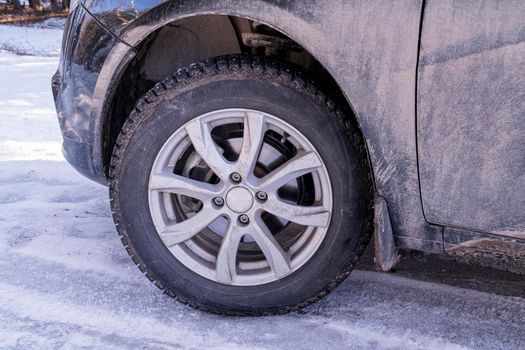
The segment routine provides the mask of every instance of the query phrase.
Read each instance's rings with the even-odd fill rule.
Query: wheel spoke
[[[267,200],[263,207],[264,210],[276,216],[298,224],[306,226],[327,227],[330,219],[330,212],[320,205],[312,206],[304,206],[287,203],[277,198]]]
[[[305,152],[295,156],[295,157],[271,172],[261,179],[257,187],[267,192],[273,192],[292,180],[311,172],[322,166],[321,161],[315,152]]]
[[[204,161],[221,180],[227,181],[228,177],[231,172],[231,163],[225,159],[219,150],[211,135],[211,131],[208,124],[200,121],[200,119],[196,119],[186,125],[185,129],[195,149]]]
[[[159,233],[164,243],[169,247],[183,242],[190,239],[214,221],[220,214],[218,211],[205,207],[194,216],[182,222],[169,224],[164,227]]]
[[[252,231],[250,231],[251,236],[256,242],[265,256],[272,270],[277,278],[280,278],[288,274],[291,270],[289,254],[285,252],[270,231],[260,216],[254,217],[254,224],[251,225]]]
[[[211,200],[213,197],[217,196],[220,191],[219,186],[203,182],[190,179],[189,178],[174,174],[170,170],[159,172],[151,175],[149,186],[150,190],[156,191],[173,193],[198,199],[204,202]]]
[[[242,147],[237,164],[238,171],[244,178],[252,174],[256,164],[266,129],[264,117],[262,113],[247,112],[247,116],[244,120],[244,130]]]
[[[227,284],[232,284],[236,275],[236,258],[239,245],[244,234],[236,223],[231,220],[227,231],[223,238],[220,249],[217,256],[216,265],[216,277],[219,282]]]

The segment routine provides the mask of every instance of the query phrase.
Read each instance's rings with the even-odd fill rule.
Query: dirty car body
[[[348,107],[364,140],[374,181],[375,225],[378,263],[386,270],[392,266],[399,248],[474,257],[485,254],[497,266],[515,271],[522,270],[525,247],[525,23],[525,3],[521,1],[455,1],[451,0],[353,1],[275,1],[271,0],[237,1],[111,1],[86,0],[75,7],[67,22],[59,70],[52,82],[64,143],[64,153],[69,162],[86,177],[107,185],[111,154],[121,127],[138,99],[166,75],[190,64],[206,58],[255,50],[259,53],[284,57],[327,84]],[[267,44],[259,37],[254,23],[270,28],[281,38]],[[294,51],[305,51],[306,58],[294,59]]]

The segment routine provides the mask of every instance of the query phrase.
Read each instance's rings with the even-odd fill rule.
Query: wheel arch
[[[335,76],[327,68],[326,62],[320,60],[316,52],[327,50],[312,45],[306,46],[302,43],[301,36],[291,36],[276,23],[266,22],[255,16],[239,16],[234,14],[202,12],[183,16],[174,16],[167,20],[157,22],[149,27],[149,32],[136,32],[132,29],[122,37],[123,41],[117,44],[118,50],[114,50],[116,56],[121,55],[121,61],[108,58],[107,62],[113,63],[113,71],[112,78],[107,80],[107,86],[100,113],[100,136],[101,152],[103,156],[104,168],[107,169],[116,137],[127,116],[134,106],[134,101],[138,99],[165,76],[192,63],[208,58],[229,54],[240,53],[242,49],[232,50],[231,37],[223,35],[221,45],[226,46],[222,51],[212,55],[206,54],[206,49],[194,50],[188,50],[190,45],[178,46],[178,50],[193,53],[183,58],[193,57],[194,59],[185,59],[185,64],[171,65],[166,75],[157,74],[157,79],[151,81],[135,92],[131,98],[126,99],[126,106],[119,106],[117,102],[125,96],[130,97],[127,93],[119,90],[136,82],[136,70],[151,67],[143,60],[150,55],[158,53],[158,47],[153,53],[148,50],[157,45],[164,31],[171,26],[176,26],[183,22],[192,26],[199,25],[213,18],[223,18],[256,21],[264,24],[277,31],[299,45],[314,62],[309,63],[316,66],[308,72],[311,77],[329,87],[332,94],[327,98],[335,100],[340,108],[349,116],[349,121],[361,131],[363,137],[363,132],[360,128],[359,118],[348,97]],[[209,43],[216,44],[212,38],[202,37],[199,45],[202,49]],[[122,55],[124,46],[128,46],[127,54]],[[327,42],[329,38],[324,38],[318,42]],[[239,38],[238,46],[242,45]],[[304,68],[303,63],[298,64]]]

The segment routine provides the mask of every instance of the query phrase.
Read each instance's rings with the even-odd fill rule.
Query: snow
[[[16,53],[23,55],[52,56],[57,56],[59,53],[62,35],[63,19],[49,19],[39,24],[35,24],[30,26],[0,25],[0,50],[3,50]]]
[[[197,349],[281,349],[522,349],[525,342],[525,299],[508,297],[435,283],[422,282],[392,274],[356,271],[328,297],[302,311],[284,316],[260,318],[235,318],[210,315],[189,308],[165,296],[142,275],[131,261],[120,243],[111,219],[106,188],[83,178],[66,163],[61,153],[61,138],[51,96],[50,79],[58,64],[58,57],[22,56],[3,51],[0,58],[0,348],[15,349],[49,348],[66,349],[112,348],[119,349],[139,348],[156,349],[182,348]],[[20,33],[39,33],[27,36],[32,55],[41,53],[42,48],[56,55],[61,37],[54,29],[37,30],[16,28]],[[0,42],[14,33],[11,26],[0,26]]]

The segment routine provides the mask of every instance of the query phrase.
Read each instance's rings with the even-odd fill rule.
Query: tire
[[[352,123],[319,88],[294,67],[265,58],[245,55],[231,55],[207,60],[178,71],[158,84],[140,100],[124,125],[114,147],[110,167],[110,198],[114,220],[123,244],[136,265],[158,287],[168,295],[195,308],[214,313],[232,315],[266,315],[281,314],[300,309],[324,297],[348,276],[364,251],[373,231],[373,194],[371,176],[363,140]],[[330,204],[327,222],[317,221],[306,229],[282,218],[266,214],[265,227],[275,226],[270,240],[292,242],[287,249],[282,242],[283,256],[289,257],[288,265],[279,265],[273,254],[278,247],[272,246],[271,260],[259,249],[260,235],[254,242],[246,235],[237,248],[228,274],[219,274],[219,261],[209,267],[217,278],[207,276],[207,261],[193,269],[184,259],[203,260],[194,256],[193,246],[205,242],[218,250],[227,239],[214,236],[210,225],[185,242],[168,247],[167,240],[182,237],[170,235],[169,226],[158,226],[158,220],[165,220],[164,225],[179,224],[183,219],[167,218],[167,208],[161,216],[157,210],[165,205],[173,211],[187,205],[201,207],[186,215],[185,220],[213,207],[232,212],[236,203],[248,203],[252,198],[242,191],[242,200],[235,201],[229,191],[225,196],[226,205],[214,198],[212,204],[175,194],[165,193],[158,189],[155,170],[163,151],[175,136],[184,131],[193,143],[183,151],[199,155],[199,148],[190,136],[189,126],[211,114],[224,113],[247,113],[243,123],[253,123],[252,111],[292,133],[266,131],[262,147],[276,153],[278,158],[303,146],[288,145],[303,139],[321,159],[322,167],[317,164],[314,173],[303,175],[285,186],[293,186],[292,195],[311,204],[316,193],[322,192],[323,210]],[[228,231],[234,227],[242,228],[243,224],[232,216],[218,218],[229,225],[222,237],[230,237]],[[308,253],[301,255],[300,266],[293,267],[292,248],[296,245]],[[213,180],[203,175],[204,180],[216,186],[229,182],[211,170]],[[252,267],[256,273],[244,273],[236,261]],[[281,144],[270,147],[270,137],[281,138]],[[258,193],[253,192],[252,208],[259,204]],[[263,228],[259,217],[248,224]],[[287,230],[304,232],[294,237]],[[269,199],[266,207],[276,209]],[[235,136],[235,129],[224,132]],[[263,168],[259,157],[256,167]],[[215,239],[222,240],[217,249]],[[272,226],[266,220],[278,223]],[[241,124],[231,123],[227,127]],[[250,265],[252,259],[258,263]],[[227,151],[223,146],[225,159]]]

